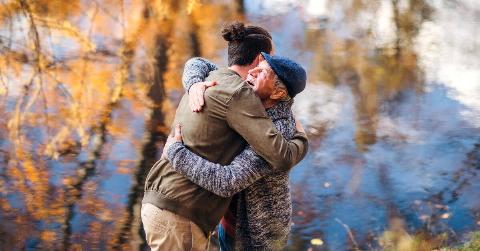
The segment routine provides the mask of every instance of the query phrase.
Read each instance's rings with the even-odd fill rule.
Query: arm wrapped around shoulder
[[[289,170],[304,158],[308,150],[308,140],[305,133],[301,132],[297,132],[294,136],[292,140],[288,141],[283,136],[275,127],[273,123],[267,115],[259,98],[255,95],[250,87],[245,86],[237,91],[228,104],[227,119],[229,126],[239,133],[255,151],[259,155],[263,158],[276,170]]]

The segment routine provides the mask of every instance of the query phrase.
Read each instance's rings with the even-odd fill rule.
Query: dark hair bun
[[[239,41],[243,40],[246,36],[246,30],[244,24],[240,22],[234,22],[234,23],[224,26],[221,32],[222,32],[222,36],[226,41],[230,42],[235,41]]]

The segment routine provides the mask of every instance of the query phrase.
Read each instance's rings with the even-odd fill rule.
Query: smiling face
[[[267,61],[263,60],[259,64],[258,66],[251,70],[250,70],[246,80],[250,84],[251,84],[253,89],[258,96],[263,100],[267,99],[274,93],[275,89],[275,74],[269,65]]]

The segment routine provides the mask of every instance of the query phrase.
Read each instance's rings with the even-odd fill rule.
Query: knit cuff
[[[183,149],[185,147],[182,142],[176,142],[171,145],[170,146],[167,151],[167,158],[172,164],[175,157],[176,153]]]
[[[184,85],[186,89],[187,93],[189,93],[189,91],[190,87],[197,83],[205,81],[202,78],[198,77],[193,77],[184,82]]]

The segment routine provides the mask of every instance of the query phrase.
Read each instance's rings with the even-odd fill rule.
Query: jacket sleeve
[[[213,193],[222,197],[230,197],[246,188],[262,177],[273,171],[268,164],[268,163],[255,153],[252,148],[247,147],[238,155],[234,159],[229,165],[225,166],[211,162],[195,154],[182,144],[178,142],[171,145],[167,151],[168,159],[172,164],[174,170],[185,176],[194,183]]]
[[[260,100],[249,86],[245,85],[236,91],[227,104],[226,119],[230,127],[240,134],[256,152],[272,166],[274,170],[283,171],[288,171],[305,157],[308,149],[308,141],[305,133],[297,132],[290,141],[286,140],[278,131],[275,127],[273,123],[267,115]]]
[[[205,59],[200,57],[195,57],[188,60],[185,64],[182,78],[182,82],[184,87],[187,92],[193,84],[204,81],[208,76],[210,72],[219,69],[216,65]]]

